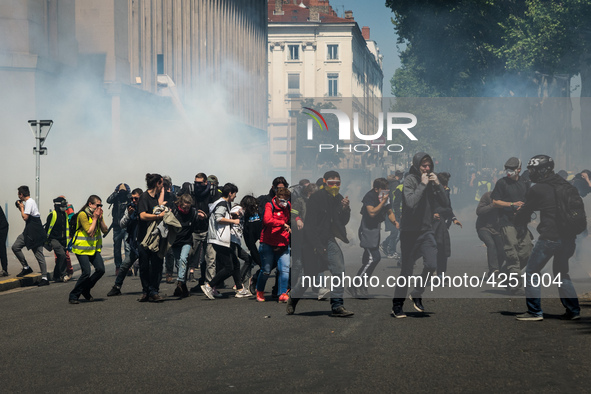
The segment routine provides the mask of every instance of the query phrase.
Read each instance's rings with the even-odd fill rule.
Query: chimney
[[[275,15],[284,15],[283,8],[282,10],[283,0],[275,0],[275,9],[273,13]]]
[[[370,40],[370,28],[368,26],[364,26],[363,28],[362,26],[362,35],[365,40]]]
[[[355,19],[353,17],[353,11],[349,10],[348,10],[346,11],[345,12],[345,19],[349,19],[351,20]]]
[[[309,17],[309,21],[316,22],[320,22],[319,12],[318,9],[314,8],[311,8],[310,10]]]

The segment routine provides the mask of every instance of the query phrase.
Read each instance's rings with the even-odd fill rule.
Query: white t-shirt
[[[24,213],[33,217],[40,217],[40,215],[36,202],[31,198],[30,198],[24,202]]]

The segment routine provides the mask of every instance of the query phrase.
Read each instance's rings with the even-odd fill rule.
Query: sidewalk
[[[9,290],[20,287],[35,286],[41,281],[41,273],[39,272],[39,266],[32,252],[25,249],[23,251],[29,265],[35,272],[19,278],[15,276],[22,270],[22,266],[10,248],[8,248],[8,270],[9,276],[5,277],[0,277],[0,292]],[[105,263],[106,273],[114,272],[113,249],[113,244],[103,245],[101,254]],[[48,280],[53,281],[52,273],[55,266],[55,258],[53,252],[44,250],[45,259],[47,264]],[[74,275],[81,269],[74,253],[69,253],[74,271]]]

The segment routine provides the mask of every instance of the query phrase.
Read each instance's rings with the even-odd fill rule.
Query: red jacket
[[[289,201],[287,207],[283,208],[277,205],[275,198],[270,202],[266,203],[263,220],[263,228],[261,235],[260,242],[273,246],[288,246],[290,241],[290,233],[284,227],[284,223],[289,223],[291,208]]]

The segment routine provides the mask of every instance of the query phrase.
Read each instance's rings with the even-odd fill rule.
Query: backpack
[[[73,214],[69,222],[69,235],[67,251],[71,251],[75,238],[76,233],[78,228],[78,216],[83,212],[89,217],[87,213],[83,211],[78,212],[74,214]]]
[[[565,235],[575,236],[584,232],[587,228],[587,223],[583,200],[580,196],[577,189],[569,183],[565,181],[554,185],[555,196],[557,208],[556,215],[557,226],[560,234]]]

